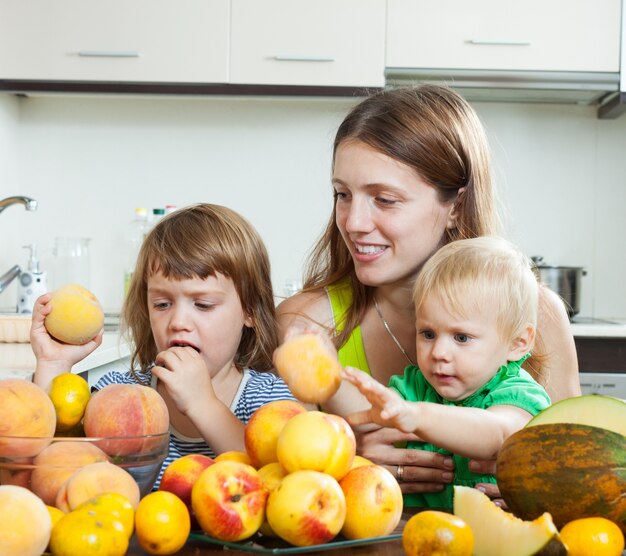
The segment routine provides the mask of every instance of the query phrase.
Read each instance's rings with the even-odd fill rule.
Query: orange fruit
[[[114,517],[89,510],[81,510],[65,514],[53,527],[49,545],[51,553],[55,556],[75,556],[79,554],[83,556],[123,556],[127,552],[129,541],[126,531],[121,522]]]
[[[249,465],[253,466],[250,458],[246,452],[238,451],[227,451],[220,454],[216,457],[214,459],[215,462],[227,460],[233,461],[237,461]]]
[[[132,536],[134,528],[134,518],[135,510],[128,498],[121,494],[116,492],[108,492],[100,494],[78,506],[75,511],[84,510],[93,511],[99,514],[111,515],[117,518],[122,524],[129,538]]]
[[[190,532],[190,516],[186,505],[173,493],[166,491],[156,491],[147,495],[140,501],[135,514],[135,529],[138,542],[143,549],[151,554],[162,555],[174,554],[182,548],[186,541]]]
[[[625,541],[623,533],[615,523],[603,517],[588,517],[574,520],[566,524],[560,531],[561,540],[567,547],[569,556],[621,556],[625,546]]]
[[[88,382],[79,375],[67,372],[57,376],[51,382],[48,393],[55,408],[57,420],[56,429],[60,432],[68,431],[80,423],[83,417],[88,402],[90,398],[90,388]]]
[[[405,553],[409,556],[471,556],[474,548],[474,537],[471,528],[459,517],[440,511],[429,510],[418,513],[410,518],[403,529],[402,540]]]

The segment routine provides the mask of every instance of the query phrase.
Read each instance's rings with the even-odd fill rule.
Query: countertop
[[[582,317],[575,317],[571,325],[571,329],[574,337],[619,338],[626,338],[626,321],[609,319],[589,319]]]
[[[36,361],[30,343],[0,343],[0,378],[17,377],[30,378],[34,370]],[[101,367],[119,359],[127,357],[130,353],[129,345],[121,339],[118,332],[104,332],[102,344],[95,351],[82,361],[76,364],[71,370],[75,373],[81,373]]]

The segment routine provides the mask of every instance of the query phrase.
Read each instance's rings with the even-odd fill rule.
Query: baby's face
[[[499,337],[495,309],[485,306],[464,311],[464,316],[452,314],[437,296],[430,295],[424,302],[416,318],[417,337],[416,341],[418,365],[427,380],[441,396],[450,401],[459,401],[465,399],[491,380],[501,366],[507,363],[511,348],[511,342],[503,340]]]

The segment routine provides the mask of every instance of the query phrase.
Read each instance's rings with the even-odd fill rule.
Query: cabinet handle
[[[502,40],[489,40],[473,39],[466,41],[470,44],[477,45],[510,46],[530,46],[532,42],[528,41]]]
[[[279,54],[272,57],[277,61],[287,61],[310,62],[335,62],[335,56],[315,56],[299,55]]]
[[[82,50],[77,53],[81,57],[96,57],[119,58],[135,58],[140,56],[140,53],[137,51],[126,51],[104,50]]]

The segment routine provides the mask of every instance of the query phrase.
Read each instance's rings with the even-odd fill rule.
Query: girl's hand
[[[33,310],[30,334],[31,347],[36,358],[36,367],[34,379],[35,383],[45,388],[54,377],[60,374],[70,372],[74,365],[88,356],[101,344],[103,331],[99,331],[98,335],[83,345],[76,345],[66,344],[57,340],[50,335],[44,325],[45,317],[51,312],[50,299],[50,294],[47,293],[39,297],[35,303]]]
[[[155,358],[156,366],[151,369],[153,373],[164,385],[179,411],[186,415],[190,412],[194,404],[200,403],[204,405],[213,403],[218,400],[215,394],[206,364],[198,352],[194,348],[177,346],[161,352]]]
[[[453,481],[454,464],[451,457],[436,453],[417,449],[396,448],[393,444],[418,439],[415,435],[404,433],[395,429],[382,428],[371,432],[357,433],[357,447],[359,454],[375,463],[386,467],[398,479],[398,465],[403,465],[402,479],[399,483],[403,493],[439,492],[449,483]]]

